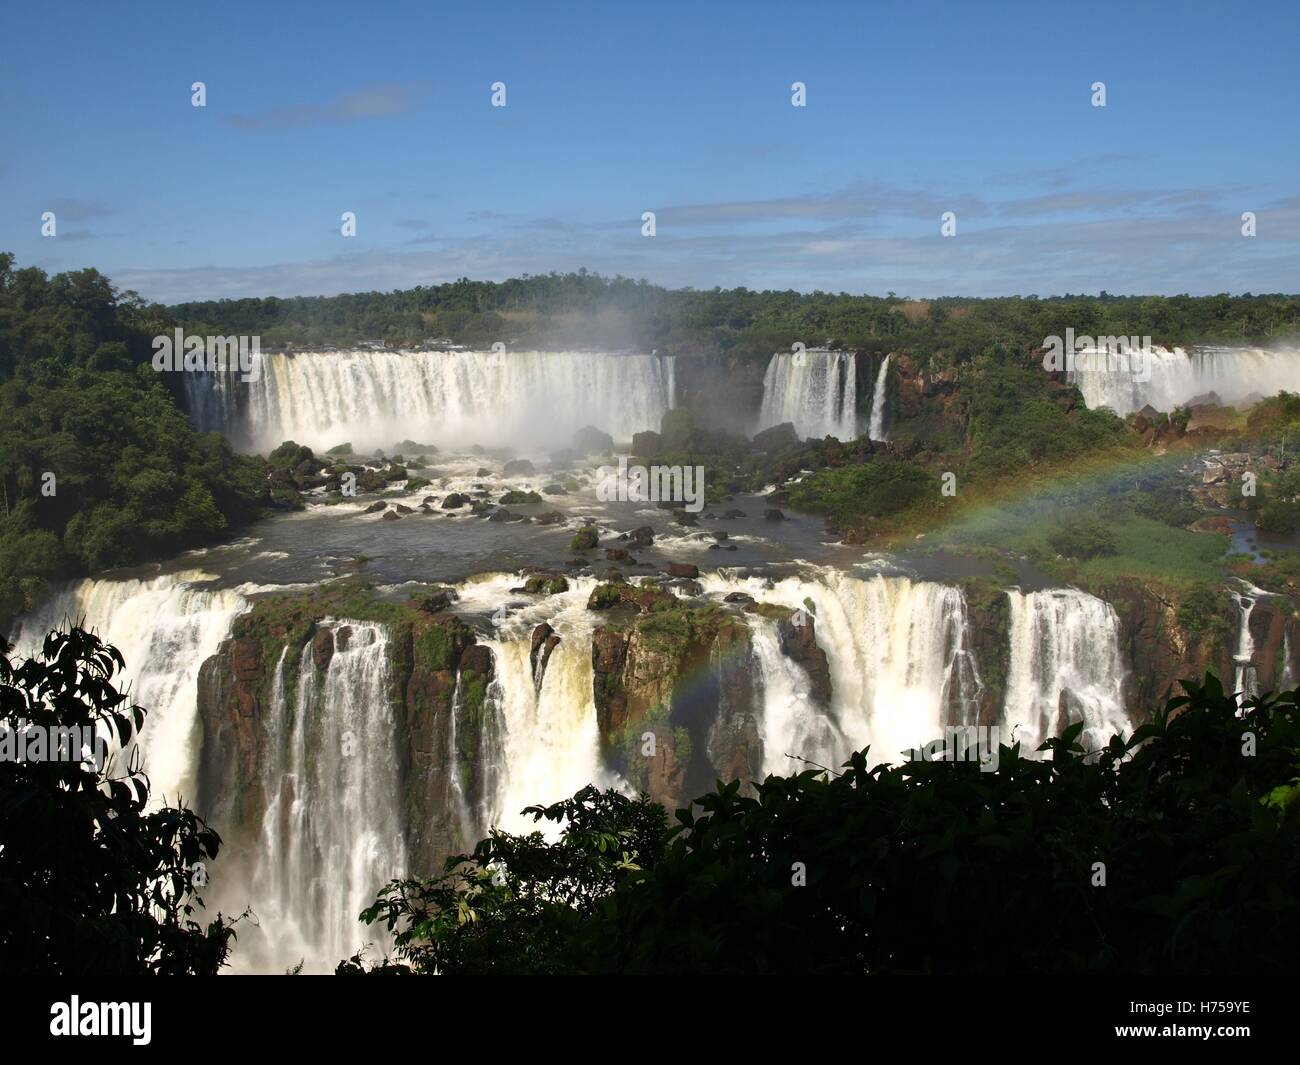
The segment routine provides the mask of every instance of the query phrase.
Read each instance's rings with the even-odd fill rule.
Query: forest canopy
[[[13,255],[0,254],[0,632],[12,615],[35,604],[53,580],[130,564],[210,542],[259,514],[266,491],[264,465],[256,458],[237,455],[222,435],[198,433],[161,376],[149,367],[152,337],[171,328],[165,311],[130,292],[120,293],[94,269],[50,277],[37,268],[13,270]]]
[[[907,350],[922,357],[940,353],[961,362],[1001,344],[1028,351],[1071,326],[1081,335],[1151,335],[1155,342],[1262,342],[1300,332],[1300,296],[1269,295],[1163,296],[1088,296],[914,299],[821,292],[669,289],[621,276],[608,278],[582,270],[491,282],[465,279],[386,293],[374,292],[323,297],[259,298],[182,303],[170,309],[177,319],[196,329],[225,333],[256,333],[267,347],[345,345],[372,339],[403,347],[444,339],[467,345],[558,346],[653,349],[672,354],[725,355],[760,361],[799,342],[870,352]]]

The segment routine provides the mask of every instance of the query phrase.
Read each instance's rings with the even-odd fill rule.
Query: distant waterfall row
[[[483,640],[493,659],[492,683],[471,716],[459,678],[447,733],[448,810],[419,810],[404,801],[403,754],[388,631],[381,624],[332,619],[316,627],[331,653],[322,656],[315,640],[281,652],[256,740],[263,762],[241,785],[259,788],[260,829],[252,825],[253,841],[213,887],[215,900],[233,913],[251,905],[262,928],[241,935],[242,966],[278,970],[305,958],[312,969],[332,964],[383,933],[359,927],[355,916],[389,879],[408,873],[411,818],[440,818],[457,826],[454,835],[470,843],[495,826],[512,832],[537,827],[519,812],[527,805],[557,801],[585,785],[628,787],[603,761],[593,686],[593,632],[605,617],[585,607],[596,580],[579,577],[566,592],[521,602],[514,575],[496,573],[459,585],[458,608],[481,618],[495,612],[492,636]],[[976,724],[988,690],[974,651],[966,598],[958,587],[899,576],[858,576],[827,568],[775,581],[713,573],[701,578],[706,596],[738,592],[794,610],[793,625],[812,623],[830,671],[830,705],[815,697],[808,673],[783,651],[775,620],[749,614],[748,671],[755,686],[761,773],[790,773],[814,765],[837,767],[850,752],[870,744],[873,762],[900,760],[904,752],[943,735],[946,724]],[[247,602],[238,592],[203,589],[203,573],[141,581],[83,581],[22,626],[20,647],[29,652],[45,629],[82,616],[126,656],[136,700],[151,709],[141,746],[146,770],[168,798],[193,796],[203,755],[195,692],[199,668],[220,646]],[[1074,589],[1010,593],[1009,671],[1000,718],[1005,744],[1019,740],[1030,749],[1074,719],[1085,722],[1087,742],[1095,746],[1126,725],[1117,618],[1110,605]],[[556,637],[544,670],[535,667],[533,632],[544,621]]]
[[[829,436],[846,441],[855,439],[865,430],[871,440],[886,440],[885,420],[890,356],[883,358],[871,386],[869,413],[865,426],[858,412],[858,357],[854,353],[816,349],[774,354],[766,368],[759,429],[787,422],[792,423],[800,437],[820,438]]]
[[[369,351],[266,353],[247,383],[234,374],[187,375],[187,404],[200,428],[225,432],[241,447],[265,451],[289,438],[321,451],[348,441],[358,450],[389,449],[401,439],[445,445],[467,444],[566,447],[575,431],[589,424],[603,429],[625,444],[637,430],[656,429],[675,398],[674,359],[666,356],[575,352]]]
[[[1113,367],[1105,355],[1095,356],[1095,365],[1067,373],[1067,379],[1078,386],[1089,409],[1108,407],[1123,417],[1148,405],[1163,413],[1213,395],[1224,405],[1244,405],[1283,391],[1300,392],[1300,351],[1289,349],[1208,348],[1189,353],[1179,349],[1169,350],[1156,347],[1143,356],[1116,359]]]

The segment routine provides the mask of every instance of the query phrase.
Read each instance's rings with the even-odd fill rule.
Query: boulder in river
[[[607,433],[593,426],[588,425],[577,431],[573,438],[573,450],[580,455],[599,454],[603,455],[611,453],[614,448],[613,438]]]
[[[578,531],[571,540],[570,549],[576,551],[591,550],[597,546],[598,540],[598,533],[594,527],[586,526]]]

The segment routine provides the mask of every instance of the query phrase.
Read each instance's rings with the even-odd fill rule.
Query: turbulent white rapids
[[[290,438],[321,451],[347,440],[357,449],[389,448],[402,439],[434,443],[552,446],[567,445],[576,430],[592,423],[626,444],[637,430],[658,429],[663,415],[674,403],[674,358],[654,355],[570,352],[382,351],[264,353],[258,379],[244,383],[235,375],[206,375],[190,384],[190,411],[202,428],[225,431],[243,446],[265,451]]]
[[[391,684],[387,633],[380,624],[339,621],[324,625],[334,632],[335,650],[324,673],[318,676],[309,642],[293,662],[282,654],[273,689],[267,748],[278,762],[262,769],[267,786],[267,807],[247,901],[258,917],[266,939],[250,935],[246,963],[279,971],[304,960],[307,971],[331,971],[336,962],[354,953],[363,938],[383,937],[382,931],[364,931],[356,918],[385,882],[407,871],[400,809],[399,757],[396,715],[389,694]],[[296,682],[290,696],[289,673]]]
[[[1238,405],[1285,391],[1300,392],[1300,351],[1293,349],[1206,348],[1190,353],[1177,349],[1153,348],[1149,355],[1149,373],[1109,368],[1103,358],[1096,369],[1070,371],[1069,380],[1078,386],[1089,408],[1109,407],[1122,417],[1148,404],[1157,410],[1166,412],[1213,392],[1224,405]]]
[[[192,571],[145,580],[80,580],[49,598],[36,615],[21,619],[16,652],[25,657],[38,651],[46,632],[81,620],[125,657],[125,674],[118,678],[119,689],[129,683],[131,700],[149,710],[138,746],[151,786],[151,806],[161,806],[164,801],[192,800],[196,792],[196,775],[201,734],[197,711],[197,679],[201,664],[218,650],[233,621],[248,605],[237,591],[205,589],[200,582],[211,579],[209,574]]]
[[[1081,740],[1086,749],[1098,749],[1115,733],[1129,728],[1123,702],[1124,665],[1119,648],[1119,620],[1111,604],[1078,590],[1066,588],[1024,593],[1014,589],[1007,592],[1010,608],[1010,657],[1004,715],[1005,743],[1021,742],[1023,752],[1033,752],[1045,739],[1077,720],[1085,722]]]

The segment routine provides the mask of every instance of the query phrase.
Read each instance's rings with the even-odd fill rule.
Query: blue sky
[[[929,296],[1080,292],[1202,293],[1300,291],[1300,3],[1268,3],[600,3],[57,4],[22,1],[0,11],[0,248],[52,271],[95,265],[122,286],[163,301],[252,295],[326,294],[583,268],[676,286],[816,289]],[[41,212],[56,212],[58,237],[40,237]],[[357,213],[357,236],[339,235],[341,212]],[[207,108],[191,107],[192,82],[207,83]],[[1241,236],[1241,212],[1256,212],[1258,236]],[[807,84],[807,107],[790,106],[793,81]],[[956,212],[957,236],[940,236],[942,212]],[[490,106],[490,85],[506,83],[507,107]],[[1106,83],[1107,107],[1091,106],[1092,82]],[[642,237],[640,217],[656,211],[657,236]]]

